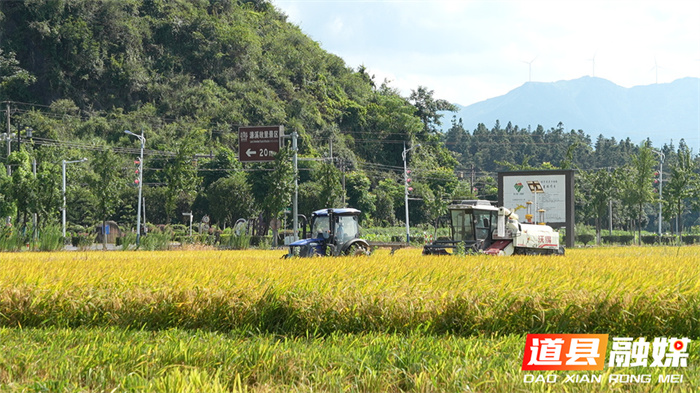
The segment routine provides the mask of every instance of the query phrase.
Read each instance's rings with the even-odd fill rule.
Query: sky
[[[552,82],[590,76],[604,78],[624,87],[671,82],[682,77],[700,77],[700,0],[629,1],[617,0],[394,0],[272,0],[273,4],[325,50],[342,58],[348,67],[357,68],[363,64],[379,85],[386,79],[406,97],[420,85],[434,91],[434,97],[464,106],[503,95],[527,82]]]

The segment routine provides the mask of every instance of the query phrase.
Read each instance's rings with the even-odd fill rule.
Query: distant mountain
[[[498,119],[503,128],[509,122],[522,128],[542,126],[547,130],[562,122],[565,130],[580,129],[591,136],[594,142],[599,134],[620,140],[629,137],[635,144],[650,138],[657,147],[673,140],[675,145],[683,137],[690,147],[697,149],[700,144],[700,79],[689,77],[669,83],[624,88],[604,79],[592,77],[583,77],[579,79],[549,83],[528,82],[504,95],[464,107],[459,106],[459,112],[445,114],[443,127],[448,130],[453,115],[462,119],[465,129],[473,131],[480,122],[491,128]]]

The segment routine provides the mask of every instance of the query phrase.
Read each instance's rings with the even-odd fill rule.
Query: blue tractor
[[[370,247],[367,241],[360,238],[360,230],[358,219],[361,212],[353,208],[330,208],[314,211],[311,216],[311,231],[310,238],[305,238],[289,244],[289,252],[286,257],[340,256],[347,255],[356,256],[369,254]]]

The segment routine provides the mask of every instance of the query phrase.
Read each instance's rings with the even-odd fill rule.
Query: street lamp
[[[404,148],[402,153],[404,169],[404,175],[405,197],[405,215],[406,235],[407,243],[410,243],[409,214],[408,205],[408,186],[409,180],[408,176],[406,158],[409,151],[420,146],[420,144],[417,144],[406,150],[405,141],[404,143]]]
[[[62,210],[62,235],[65,240],[66,234],[66,164],[78,163],[85,162],[89,159],[83,158],[79,160],[70,161],[62,160],[62,195],[63,199]]]
[[[659,155],[660,159],[659,183],[659,207],[658,228],[659,236],[663,235],[662,234],[662,200],[663,178],[663,163],[665,159],[664,153],[656,149],[652,149],[653,152]]]
[[[136,226],[137,230],[136,244],[137,248],[140,244],[141,228],[141,211],[142,189],[143,158],[143,155],[145,143],[145,139],[142,129],[141,135],[134,134],[134,133],[128,130],[123,131],[129,135],[135,136],[140,140],[141,144],[139,164],[138,192],[137,213],[137,222]]]

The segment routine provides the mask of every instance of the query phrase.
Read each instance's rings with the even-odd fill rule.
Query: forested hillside
[[[109,218],[133,228],[137,201],[133,160],[138,157],[140,142],[123,131],[145,135],[144,192],[147,220],[154,224],[185,223],[182,213],[192,211],[197,220],[207,213],[219,227],[231,226],[238,217],[263,217],[265,222],[282,215],[291,202],[292,182],[288,149],[278,154],[276,163],[243,165],[237,161],[237,128],[243,125],[284,125],[287,134],[297,132],[300,136],[300,213],[323,207],[349,205],[364,211],[364,226],[397,224],[403,219],[403,149],[414,147],[407,156],[412,180],[411,223],[427,223],[444,213],[447,200],[479,197],[495,199],[495,171],[516,168],[579,168],[585,170],[631,166],[641,147],[601,136],[594,141],[583,131],[565,131],[562,125],[549,129],[525,130],[510,126],[466,130],[456,118],[447,134],[439,132],[440,111],[454,109],[451,104],[434,96],[429,87],[417,86],[409,97],[404,97],[386,81],[378,81],[361,66],[354,69],[337,56],[327,53],[267,1],[170,0],[74,1],[27,0],[0,2],[0,93],[9,157],[3,145],[2,156],[9,170],[0,174],[0,213],[24,227],[35,212],[40,226],[60,221],[61,201],[61,161],[88,158],[87,162],[67,165],[67,215],[70,223],[88,226]],[[636,210],[620,196],[617,225],[628,225]],[[669,167],[688,148],[681,142],[678,147],[664,146]],[[581,198],[581,219],[596,218]],[[697,159],[693,155],[689,163],[689,172],[697,173]],[[687,215],[686,225],[694,224],[695,216]],[[681,210],[691,207],[684,197]],[[581,176],[582,186],[592,182]],[[654,201],[647,195],[644,204]]]

